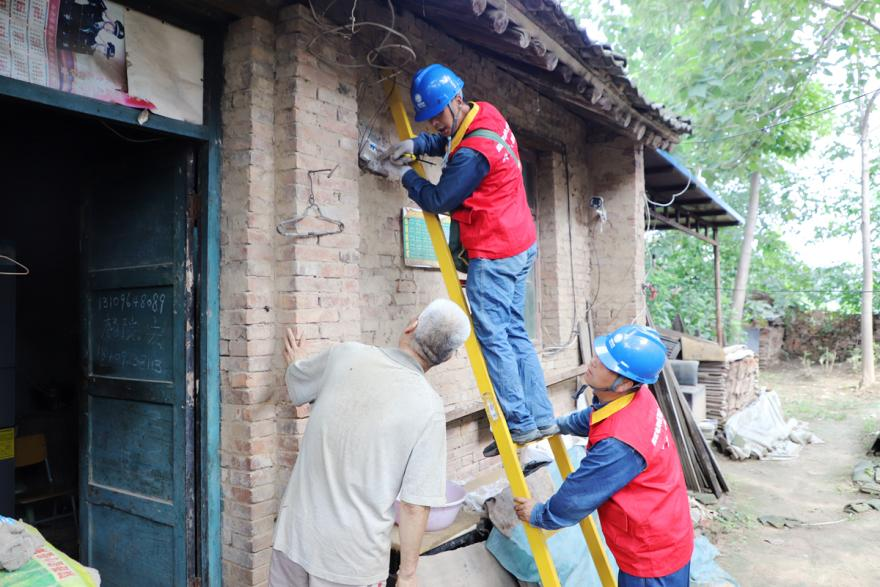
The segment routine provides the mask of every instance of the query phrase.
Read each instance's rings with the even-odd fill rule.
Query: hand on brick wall
[[[291,328],[287,328],[286,331],[284,355],[286,362],[290,364],[300,359],[305,358],[306,354],[305,347],[303,340],[304,334],[295,333]]]

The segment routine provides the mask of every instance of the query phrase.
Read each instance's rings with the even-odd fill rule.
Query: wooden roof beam
[[[490,30],[486,30],[491,26],[481,18],[467,24],[450,16],[441,15],[436,11],[431,15],[432,21],[443,27],[447,27],[453,31],[450,35],[464,42],[508,56],[515,50],[529,47],[530,38],[524,39],[522,34],[513,27],[509,27],[503,34],[495,34]],[[546,52],[540,57],[527,50],[521,58],[527,63],[547,71],[552,71],[558,63],[558,58],[550,52]],[[526,46],[522,47],[525,40]]]
[[[492,28],[495,33],[499,35],[503,34],[507,29],[510,23],[510,20],[506,11],[495,9],[491,9],[485,12],[490,17],[492,24]]]
[[[656,212],[654,209],[649,210],[650,217],[656,221],[664,224],[710,244],[714,246],[718,244],[717,240],[704,235],[699,232],[681,224],[670,218]]]

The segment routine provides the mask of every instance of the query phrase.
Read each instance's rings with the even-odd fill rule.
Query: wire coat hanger
[[[30,269],[18,261],[12,258],[5,255],[0,254],[0,260],[6,260],[21,268],[24,271],[12,272],[0,271],[0,276],[25,276],[30,274]]]
[[[313,174],[318,173],[327,173],[328,180],[338,167],[338,165],[331,169],[326,169],[312,170],[308,171],[309,183],[309,194],[308,205],[302,214],[281,222],[276,227],[278,233],[284,236],[295,238],[304,238],[326,236],[343,232],[344,228],[344,222],[323,215],[320,208],[315,201],[313,182]],[[315,210],[314,214],[311,216],[318,220],[334,225],[333,229],[321,231],[311,231],[303,233],[297,230],[297,225],[304,220],[309,217],[309,210]]]

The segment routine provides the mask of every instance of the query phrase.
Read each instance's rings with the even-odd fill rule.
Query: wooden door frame
[[[194,268],[198,273],[198,305],[196,351],[196,382],[198,433],[194,439],[197,463],[195,484],[197,525],[194,539],[198,560],[197,574],[201,586],[221,586],[222,572],[220,455],[219,284],[220,262],[220,173],[221,99],[223,75],[222,62],[224,29],[213,23],[194,22],[171,18],[163,12],[160,16],[148,5],[122,0],[126,4],[200,35],[204,40],[204,124],[199,125],[154,115],[144,124],[138,123],[139,110],[100,101],[0,76],[0,95],[104,120],[152,130],[171,136],[196,141],[201,206],[196,210],[198,229],[198,266]]]

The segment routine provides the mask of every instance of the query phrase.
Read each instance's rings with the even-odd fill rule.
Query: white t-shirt
[[[294,404],[314,402],[298,458],[280,506],[273,545],[313,576],[344,584],[359,585],[376,583],[387,578],[390,554],[390,536],[394,521],[392,506],[399,493],[401,500],[415,505],[445,506],[446,441],[444,403],[425,378],[422,368],[413,358],[398,349],[382,349],[353,342],[341,344],[317,356],[289,365],[286,375],[287,388]]]

